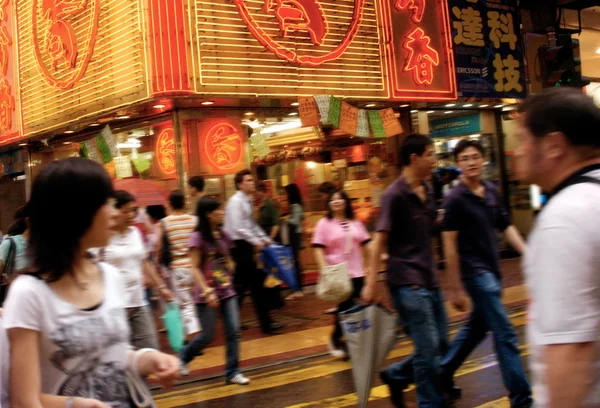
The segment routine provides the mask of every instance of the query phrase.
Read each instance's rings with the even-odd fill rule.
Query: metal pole
[[[175,141],[176,165],[176,169],[178,188],[185,191],[186,176],[185,169],[184,156],[184,152],[183,135],[181,129],[181,124],[180,113],[178,109],[174,109],[172,113],[172,118]]]

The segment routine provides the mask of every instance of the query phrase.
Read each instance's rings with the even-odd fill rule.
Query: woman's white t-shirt
[[[18,328],[34,330],[40,333],[40,358],[41,392],[53,395],[92,398],[97,399],[112,407],[129,408],[129,399],[126,382],[126,369],[129,346],[129,328],[124,307],[124,291],[123,280],[117,271],[109,265],[100,263],[99,266],[102,270],[105,284],[105,294],[102,304],[93,310],[88,311],[80,310],[58,297],[43,280],[29,275],[21,275],[12,284],[5,304],[3,321],[5,329]]]
[[[115,234],[106,248],[100,250],[100,259],[114,266],[121,274],[125,283],[125,308],[142,307],[148,305],[144,292],[143,263],[148,256],[148,254],[141,233],[136,227],[130,227],[125,234]]]

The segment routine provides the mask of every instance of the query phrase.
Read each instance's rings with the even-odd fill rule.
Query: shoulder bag
[[[16,244],[12,237],[7,238],[9,244],[9,248],[2,275],[0,277],[0,307],[2,307],[8,293],[8,290],[14,270],[16,254]]]
[[[340,303],[346,300],[351,296],[353,289],[351,279],[349,275],[347,260],[339,264],[326,266],[321,269],[319,280],[317,284],[317,297],[324,300],[336,303]],[[346,235],[345,252],[346,260],[350,254],[352,247],[352,223],[349,226],[350,229]]]

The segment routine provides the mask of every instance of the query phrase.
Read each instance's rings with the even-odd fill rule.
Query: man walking
[[[259,251],[272,242],[262,229],[258,226],[253,216],[252,195],[255,191],[255,182],[250,170],[243,170],[235,175],[234,181],[238,191],[230,199],[227,204],[224,229],[236,245],[232,250],[232,255],[236,265],[236,269],[234,277],[234,284],[239,298],[240,310],[245,291],[249,286],[255,309],[262,331],[267,334],[272,334],[283,327],[272,322],[264,293],[264,284],[265,274],[258,269],[254,257],[254,250]]]
[[[502,290],[496,230],[502,231],[510,244],[523,255],[525,244],[502,205],[496,186],[480,179],[485,163],[483,147],[477,141],[461,140],[454,149],[454,157],[462,173],[462,178],[446,198],[444,206],[443,236],[444,252],[446,256],[450,301],[457,310],[466,311],[467,304],[462,287],[466,289],[473,305],[470,318],[453,340],[448,352],[442,362],[442,384],[446,393],[455,398],[460,397],[460,393],[453,385],[452,379],[454,374],[470,354],[485,338],[489,330],[493,333],[495,348],[505,387],[509,390],[512,408],[530,407],[532,403],[530,388],[522,367],[517,337],[502,302],[501,294]]]
[[[530,300],[528,333],[531,355],[529,360],[533,378],[536,408],[575,408],[600,406],[600,134],[600,110],[591,98],[582,94],[581,90],[565,88],[554,88],[530,98],[524,103],[518,131],[519,145],[515,152],[517,174],[522,181],[539,185],[543,191],[549,194],[549,200],[540,213],[530,238],[524,264]]]
[[[424,181],[430,177],[436,161],[432,140],[425,135],[413,134],[408,136],[400,149],[399,155],[404,168],[402,175],[388,187],[382,198],[382,205],[373,245],[372,263],[362,295],[364,302],[371,302],[376,281],[377,261],[386,246],[388,251],[387,272],[387,281],[392,299],[405,325],[405,329],[412,340],[415,348],[413,356],[382,371],[380,375],[383,382],[389,386],[393,404],[397,407],[404,407],[403,390],[411,383],[415,381],[419,407],[436,408],[445,406],[440,377],[440,358],[448,347],[447,320],[431,243],[432,230],[436,222],[436,208],[432,188]]]

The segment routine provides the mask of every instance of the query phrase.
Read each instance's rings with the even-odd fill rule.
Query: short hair
[[[321,183],[318,188],[318,192],[322,194],[327,194],[325,195],[329,196],[338,189],[337,188],[332,182],[327,182],[326,182]]]
[[[234,181],[236,189],[239,189],[239,183],[240,185],[243,181],[245,176],[252,175],[251,171],[248,169],[244,169],[235,174]]]
[[[469,148],[474,148],[478,150],[482,155],[485,155],[485,150],[480,142],[476,141],[477,140],[461,139],[457,144],[454,149],[453,153],[455,160],[458,160],[458,156],[462,153]]]
[[[128,204],[136,201],[135,197],[130,193],[128,191],[122,190],[118,190],[114,192],[115,204],[115,208],[119,209]]]
[[[577,147],[588,146],[595,148],[600,148],[600,137],[597,133],[600,128],[600,109],[591,97],[583,94],[581,90],[573,88],[562,87],[558,88],[547,89],[540,93],[529,97],[522,105],[520,109],[524,116],[524,123],[534,136],[540,138],[554,132],[560,132],[564,134],[570,144]]]
[[[292,183],[290,184],[289,184],[284,188],[287,194],[289,204],[298,204],[302,205],[302,201],[301,192],[297,184],[293,183]]]
[[[203,177],[201,176],[192,176],[188,181],[188,185],[191,187],[195,188],[198,192],[203,192],[205,185],[205,181]]]
[[[186,198],[184,193],[180,190],[175,190],[170,193],[169,198],[169,203],[172,209],[176,210],[180,210],[185,208]]]
[[[409,166],[412,154],[415,154],[419,156],[423,155],[428,146],[432,146],[433,142],[428,136],[421,134],[417,133],[413,133],[408,135],[399,149],[399,153],[400,163],[404,166]]]
[[[256,184],[256,190],[260,192],[266,193],[267,191],[267,187],[266,183],[263,182],[265,181],[257,181]]]

